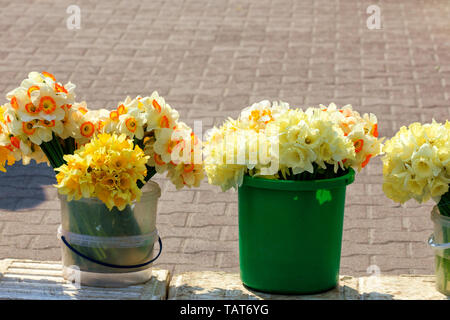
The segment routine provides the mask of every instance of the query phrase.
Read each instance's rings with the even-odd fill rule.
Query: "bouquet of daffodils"
[[[143,182],[147,172],[146,165],[148,158],[140,147],[134,144],[132,140],[127,138],[125,134],[118,135],[114,133],[110,134],[103,133],[93,138],[90,142],[76,150],[74,155],[65,155],[64,159],[66,163],[55,170],[59,172],[56,176],[59,190],[61,194],[66,194],[69,201],[75,198],[88,198],[95,197],[100,199],[110,210],[115,206],[120,210],[124,210],[127,204],[135,200],[139,201],[141,194],[137,181]]]
[[[450,195],[449,191],[450,175],[450,125],[448,121],[443,125],[434,121],[430,124],[411,123],[408,128],[403,125],[392,139],[387,141],[384,147],[385,155],[382,159],[383,163],[383,190],[388,197],[396,202],[403,203],[410,199],[414,199],[421,203],[432,199],[436,201],[442,215],[450,216]]]
[[[133,187],[135,183],[139,189],[155,174],[167,172],[167,176],[177,188],[198,186],[203,178],[203,170],[201,162],[201,142],[186,124],[178,120],[178,112],[170,107],[157,92],[145,97],[127,98],[111,111],[105,109],[89,110],[85,102],[75,102],[75,85],[70,82],[64,85],[57,81],[52,74],[45,72],[31,72],[21,85],[7,94],[8,102],[0,107],[0,170],[5,171],[5,166],[20,160],[27,165],[32,159],[38,162],[46,162],[58,171],[58,186],[60,193],[67,194],[71,200],[83,197],[99,197],[110,209],[114,206],[121,208],[139,198],[139,192]],[[115,180],[96,180],[91,161],[93,156],[98,161],[105,160],[99,155],[111,151],[118,160],[115,164],[136,159],[140,149],[146,157],[139,157],[139,164],[145,160],[144,167],[137,175],[120,176]],[[121,190],[112,196],[107,189],[107,183],[121,186]],[[108,149],[106,145],[97,147],[103,143],[117,143],[125,149]],[[88,177],[99,183],[97,187],[85,182]],[[83,147],[93,139],[93,143],[89,148]],[[110,138],[101,134],[113,134]],[[124,192],[128,185],[131,189]],[[131,149],[130,140],[133,145]]]
[[[167,176],[177,188],[198,186],[203,178],[203,168],[201,162],[201,142],[186,124],[178,120],[179,115],[155,92],[150,96],[133,98],[128,97],[112,110],[90,110],[85,102],[75,102],[75,85],[68,83],[64,85],[57,81],[52,74],[45,72],[31,72],[21,85],[7,94],[8,102],[0,107],[0,171],[6,171],[5,166],[20,160],[27,165],[31,160],[46,162],[55,169],[58,190],[69,202],[63,202],[69,212],[82,213],[69,215],[70,229],[80,234],[99,236],[124,236],[141,234],[141,228],[133,213],[132,201],[140,201],[141,189],[155,173],[167,172]],[[85,253],[99,261],[123,254],[120,250],[93,247],[85,249]],[[112,214],[106,215],[96,206],[91,206],[84,201],[74,201],[83,198],[99,198]],[[147,248],[137,248],[130,254],[140,257],[148,254]],[[78,266],[88,263],[76,255],[75,260]]]
[[[334,104],[317,108],[309,108],[305,111],[298,109],[291,109],[287,103],[262,101],[243,110],[237,120],[229,119],[219,128],[214,127],[209,133],[204,145],[205,159],[204,165],[210,184],[221,186],[224,191],[232,187],[236,188],[241,185],[245,175],[255,176],[270,179],[307,180],[331,178],[345,174],[350,167],[360,170],[366,166],[370,160],[381,152],[382,145],[378,135],[377,118],[372,113],[361,116],[348,105],[340,109]]]

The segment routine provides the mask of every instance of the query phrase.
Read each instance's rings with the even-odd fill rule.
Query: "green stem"
[[[90,214],[91,207],[89,204],[82,201],[71,201],[68,203],[69,211],[69,218],[70,224],[69,231],[80,234],[96,236],[109,236],[100,230],[93,230],[96,228],[92,227],[97,224],[101,224],[98,220],[98,215],[93,214],[90,219],[86,219],[86,214]],[[88,247],[78,247],[79,250],[85,254],[93,258],[101,261],[105,259],[107,256],[104,248]],[[82,258],[75,254],[72,254],[79,267],[83,266],[85,264],[89,265],[91,263],[86,261]]]
[[[439,211],[441,215],[448,217],[450,217],[450,191],[442,195],[442,196],[438,204]]]
[[[450,259],[448,259],[447,260],[447,256],[450,258],[449,251],[450,253],[450,249],[443,250],[442,257],[437,256],[437,261],[438,263],[436,268],[437,272],[441,272],[443,279],[442,278],[443,284],[443,290],[446,294],[448,291],[448,286],[450,271]],[[439,213],[443,216],[450,217],[450,191],[442,195],[438,205]],[[449,234],[447,226],[442,226],[443,243],[448,243],[450,240]]]
[[[70,137],[64,140],[65,150],[65,154],[74,154],[75,148],[75,141],[73,137]]]
[[[137,181],[137,185],[140,189],[156,174],[156,170],[155,167],[151,167],[147,165],[146,164],[147,170],[147,174],[145,178],[144,177],[144,182],[142,182],[139,180]]]
[[[60,159],[58,159],[61,165],[66,163],[64,159],[64,152],[61,145],[55,135],[52,137],[54,137],[52,141],[51,142],[54,148],[58,154],[59,158]]]
[[[147,170],[147,174],[145,178],[144,177],[144,182],[140,181],[141,180],[137,181],[137,186],[141,189],[156,173],[156,169],[147,165],[146,166]],[[143,151],[144,148],[144,144],[143,139],[141,140],[134,137],[133,142],[135,146],[139,146]]]
[[[55,169],[58,167],[54,160],[56,157],[53,152],[52,149],[50,149],[46,142],[43,142],[40,146],[42,150],[46,156],[50,163],[53,168]]]
[[[53,160],[56,166],[59,167],[61,166],[63,162],[62,157],[58,150],[52,141],[48,143],[49,149],[51,149],[54,156],[54,158]]]
[[[65,164],[64,156],[64,152],[61,145],[60,144],[57,137],[53,134],[53,139],[47,142],[42,142],[41,147],[46,153],[47,157],[54,168],[57,168],[64,164]]]
[[[142,138],[142,140],[138,139],[135,137],[134,136],[133,142],[136,147],[136,145],[139,146],[143,151],[144,147],[144,143]]]

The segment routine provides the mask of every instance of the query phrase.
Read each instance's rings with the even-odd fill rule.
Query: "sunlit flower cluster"
[[[178,190],[184,186],[191,187],[198,187],[204,176],[202,161],[202,144],[200,139],[196,136],[191,128],[183,122],[178,120],[179,116],[177,111],[171,108],[156,91],[149,97],[138,97],[138,107],[144,112],[142,117],[145,124],[143,144],[145,153],[150,157],[149,162],[149,166],[154,167],[157,173],[162,173],[167,172],[167,176]]]
[[[78,145],[83,145],[96,135],[102,133],[113,133],[124,134],[141,146],[149,157],[148,166],[154,167],[157,173],[167,173],[167,176],[178,189],[184,186],[193,187],[198,187],[204,176],[201,155],[201,142],[194,134],[191,128],[179,120],[179,113],[172,108],[165,101],[157,92],[153,92],[151,96],[137,97],[133,99],[129,97],[118,103],[117,107],[112,110],[103,109],[90,111],[85,103],[76,103],[69,109],[63,138],[70,136],[74,138]]]
[[[161,173],[167,172],[167,176],[178,189],[184,186],[193,187],[198,187],[204,176],[201,155],[201,142],[189,126],[179,120],[179,114],[165,102],[164,98],[160,97],[156,91],[150,96],[132,98],[128,97],[113,110],[104,109],[86,112],[83,119],[87,129],[85,138],[89,138],[98,133],[121,133],[135,140],[149,157],[148,167],[155,167],[156,172]],[[84,125],[80,124],[80,128]]]
[[[438,202],[441,196],[449,191],[450,175],[450,124],[448,121],[443,125],[434,121],[430,124],[411,123],[408,128],[403,125],[393,138],[387,141],[384,147],[385,156],[382,158],[383,164],[383,190],[388,197],[397,202],[403,203],[410,199],[414,199],[420,202],[425,202],[432,198]]]
[[[64,158],[67,163],[55,170],[59,172],[56,176],[57,182],[56,186],[61,194],[67,195],[69,202],[73,199],[78,200],[83,197],[85,198],[96,197],[103,201],[110,210],[115,206],[121,211],[134,200],[140,201],[141,191],[137,184],[138,181],[143,182],[147,172],[146,165],[148,158],[140,147],[134,145],[133,141],[127,138],[125,134],[99,134],[88,143],[75,151],[74,155],[65,155]]]
[[[22,153],[27,156],[33,153],[33,145],[41,145],[42,142],[47,142],[53,139],[53,134],[59,136],[63,135],[64,129],[64,122],[67,111],[74,102],[75,95],[74,92],[75,86],[70,82],[64,85],[58,82],[52,74],[45,72],[40,73],[36,72],[30,72],[27,79],[23,80],[20,86],[7,94],[6,97],[9,102],[4,105],[4,116],[6,125],[11,134],[16,138],[20,140],[20,148]]]
[[[367,165],[371,158],[381,153],[382,145],[381,143],[382,139],[378,139],[378,124],[376,116],[372,113],[361,116],[357,111],[353,110],[351,105],[347,105],[339,109],[337,107],[333,102],[328,107],[320,104],[320,110],[328,113],[331,120],[341,128],[344,134],[351,142],[355,150],[355,159],[348,158],[348,165],[359,171]]]
[[[63,156],[74,152],[76,148],[81,147],[88,143],[96,136],[103,133],[122,134],[129,138],[145,152],[149,159],[147,165],[151,172],[167,173],[167,177],[174,183],[176,188],[198,186],[203,178],[203,169],[201,155],[201,142],[187,125],[179,120],[179,114],[155,92],[150,96],[132,98],[128,97],[112,110],[104,109],[90,110],[85,102],[75,102],[75,86],[70,82],[64,85],[56,81],[55,77],[47,72],[31,72],[21,85],[7,94],[7,103],[0,107],[0,170],[4,170],[5,165],[21,159],[25,165],[32,159],[41,162],[45,161],[55,168],[65,163]]]
[[[215,127],[209,131],[204,150],[205,158],[204,166],[210,183],[221,186],[223,190],[240,186],[245,175],[258,176],[271,179],[303,179],[302,174],[320,178],[326,172],[336,175],[340,169],[343,173],[349,166],[359,170],[367,165],[371,158],[379,154],[382,147],[381,142],[378,138],[377,119],[373,114],[361,116],[349,105],[339,110],[333,103],[329,107],[309,108],[305,111],[298,109],[291,109],[287,103],[262,101],[243,110],[237,120],[229,119],[219,128]]]

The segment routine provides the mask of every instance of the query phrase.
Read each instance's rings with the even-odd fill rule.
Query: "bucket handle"
[[[443,250],[448,249],[450,249],[450,243],[436,243],[434,238],[434,234],[433,234],[429,237],[428,242],[428,243],[432,248],[437,249]]]
[[[119,265],[111,264],[99,261],[95,259],[89,257],[83,254],[71,246],[67,241],[64,236],[61,236],[61,239],[66,246],[72,251],[76,254],[89,261],[106,267],[115,268],[126,269],[143,267],[150,264],[151,263],[158,259],[162,251],[162,241],[159,235],[158,236],[158,241],[160,249],[156,257],[153,258],[149,261],[141,264],[131,265]]]

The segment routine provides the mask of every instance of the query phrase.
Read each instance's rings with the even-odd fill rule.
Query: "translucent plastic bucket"
[[[64,278],[84,285],[104,287],[121,287],[146,282],[151,278],[151,269],[152,263],[159,254],[154,259],[153,254],[154,243],[159,240],[161,252],[161,243],[156,228],[156,221],[157,203],[161,193],[159,186],[155,182],[149,181],[142,189],[141,201],[128,206],[120,212],[116,207],[111,212],[100,200],[93,198],[68,201],[65,196],[59,195],[61,206],[62,222],[57,235],[61,240],[62,250],[63,272]]]
[[[239,190],[239,249],[241,276],[244,285],[259,291],[288,294],[303,294],[325,291],[336,286],[338,281],[340,260],[346,186],[354,181],[354,171],[350,168],[350,172],[338,178],[308,181],[292,181],[255,178],[246,176]]]
[[[440,214],[437,206],[434,207],[431,213],[431,218],[434,223],[434,232],[429,239],[429,244],[434,248],[435,255],[436,288],[442,293],[446,295],[450,295],[450,217],[447,217]]]

